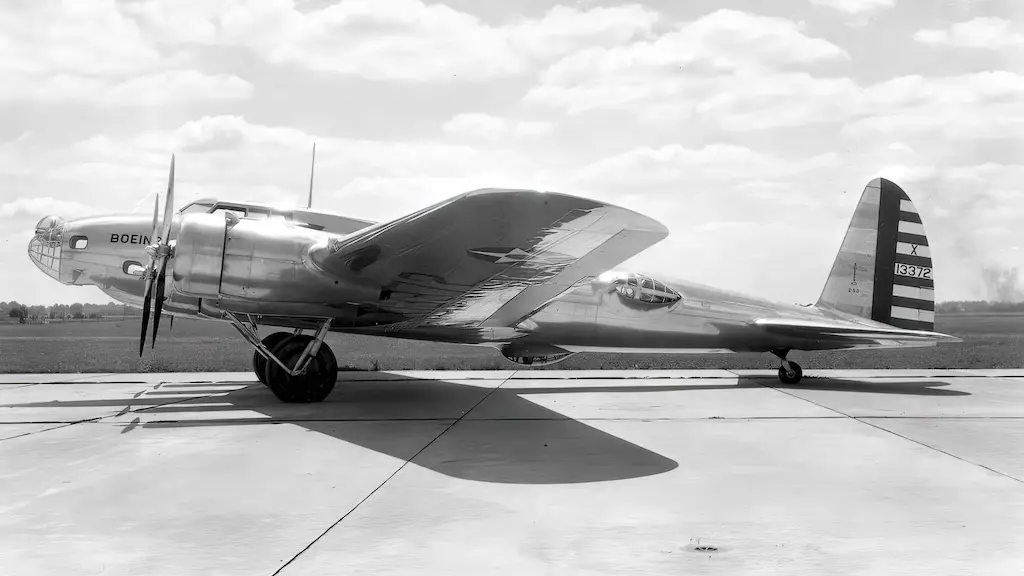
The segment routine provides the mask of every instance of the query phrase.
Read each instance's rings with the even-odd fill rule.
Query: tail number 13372
[[[932,268],[927,267],[896,263],[895,266],[895,275],[924,279],[932,279]]]

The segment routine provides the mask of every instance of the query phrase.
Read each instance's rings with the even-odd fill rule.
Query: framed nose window
[[[86,249],[88,245],[88,237],[80,235],[70,237],[69,246],[71,249],[80,250]]]

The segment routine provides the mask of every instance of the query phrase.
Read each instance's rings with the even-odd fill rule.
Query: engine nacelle
[[[199,297],[214,297],[219,296],[224,257],[225,239],[227,228],[226,214],[221,213],[193,214],[184,217],[180,225],[174,252],[172,275],[174,288],[178,292],[188,296]]]
[[[501,353],[509,360],[518,364],[532,366],[543,366],[557,363],[568,358],[576,353],[548,344],[527,344],[514,342],[501,348]]]
[[[264,220],[239,219],[232,214],[188,214],[182,220],[173,257],[173,280],[175,290],[187,296],[206,298],[224,297],[267,302],[305,302],[323,300],[325,293],[336,283],[305,265],[307,249],[321,239],[322,233],[281,223]]]

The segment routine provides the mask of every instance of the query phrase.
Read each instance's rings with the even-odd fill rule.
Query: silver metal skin
[[[773,352],[782,360],[780,376],[793,378],[799,367],[785,358],[788,351],[923,346],[959,339],[931,331],[899,328],[827,305],[786,305],[680,280],[614,270],[617,265],[669,235],[666,227],[649,217],[609,204],[575,196],[527,190],[485,189],[462,194],[391,222],[375,223],[309,210],[280,210],[264,205],[206,200],[191,204],[174,215],[169,236],[172,248],[163,311],[168,314],[231,322],[259,352],[294,374],[259,343],[255,325],[318,330],[302,359],[316,354],[327,330],[496,347],[511,361],[549,363],[586,351],[695,353]],[[41,270],[65,284],[94,285],[126,305],[141,306],[145,285],[143,274],[153,227],[151,216],[127,215],[76,219],[43,218],[29,246],[29,255]],[[830,279],[832,289],[846,280],[836,267]]]

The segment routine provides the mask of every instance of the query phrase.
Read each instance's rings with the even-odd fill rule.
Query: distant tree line
[[[131,307],[111,301],[106,304],[75,303],[71,304],[54,304],[50,306],[20,304],[16,301],[0,302],[0,317],[5,319],[16,318],[23,320],[39,321],[44,319],[57,320],[76,319],[74,320],[99,319],[107,317],[121,317],[139,315],[138,311]]]
[[[969,313],[990,312],[994,313],[1013,312],[1024,312],[1024,301],[1020,302],[961,301],[951,301],[936,304],[935,311],[938,313]]]

